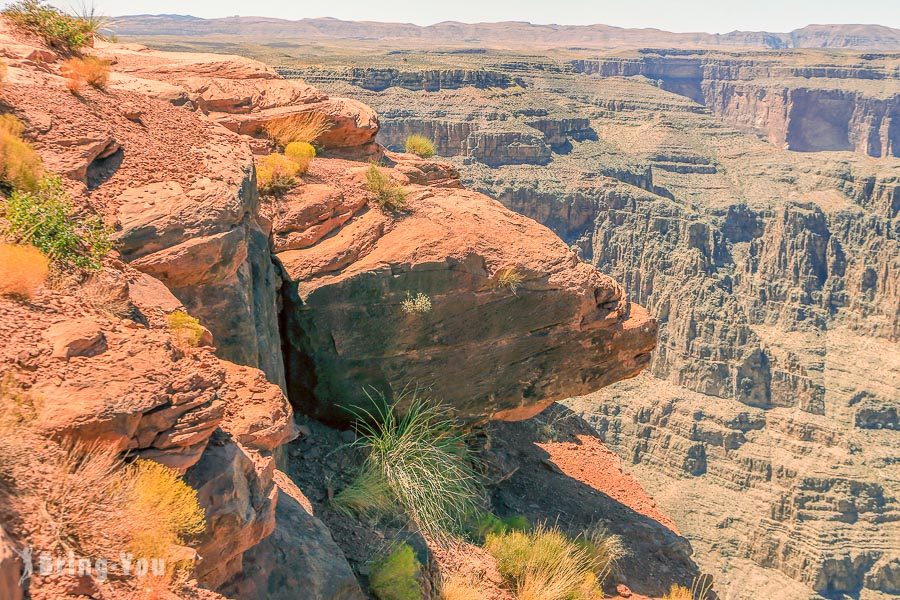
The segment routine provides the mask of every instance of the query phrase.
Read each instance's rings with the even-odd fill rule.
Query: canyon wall
[[[896,92],[884,98],[869,82],[896,90],[896,77],[879,56],[829,57],[773,54],[699,59],[695,53],[651,52],[651,59],[561,61],[504,55],[447,58],[447,63],[496,69],[513,63],[525,86],[500,92],[470,88],[433,94],[392,89],[375,93],[337,80],[327,88],[360,96],[382,113],[386,144],[399,145],[407,132],[434,134],[437,147],[451,154],[464,182],[549,227],[585,258],[620,281],[632,299],[643,304],[660,323],[659,342],[647,375],[565,403],[593,425],[691,540],[700,567],[716,575],[716,590],[726,598],[822,599],[848,596],[880,600],[897,595],[900,528],[900,475],[897,471],[900,315],[900,244],[896,238],[900,201],[900,169],[893,142]],[[485,162],[469,152],[456,132],[459,122],[486,136],[521,130],[539,110],[559,134],[575,116],[589,119],[563,141],[544,136],[551,151],[547,165],[516,163],[500,151]],[[523,75],[522,64],[532,64],[531,75]]]
[[[571,62],[576,71],[600,77],[628,77],[641,76],[655,81],[663,89],[686,96],[705,106],[729,123],[759,134],[778,147],[807,152],[849,150],[876,157],[900,155],[900,98],[896,62],[888,55],[875,57],[866,64],[817,64],[813,61],[794,60],[795,64],[780,64],[770,56],[746,56],[686,51],[646,51],[638,58],[578,59]],[[855,79],[857,89],[848,88],[847,83]]]

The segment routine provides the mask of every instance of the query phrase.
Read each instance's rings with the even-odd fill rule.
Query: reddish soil
[[[673,520],[660,509],[653,500],[634,478],[622,470],[620,458],[595,437],[577,433],[575,442],[558,442],[538,443],[537,445],[548,453],[550,459],[564,474],[585,484],[640,514],[650,518],[666,527],[674,533],[681,535]]]

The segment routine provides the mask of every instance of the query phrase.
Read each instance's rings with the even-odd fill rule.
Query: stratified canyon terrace
[[[246,47],[278,67],[283,76],[303,78],[329,92],[361,99],[382,115],[381,143],[396,150],[414,132],[434,139],[439,154],[455,162],[465,184],[548,226],[602,271],[612,275],[660,321],[660,342],[647,375],[565,403],[592,424],[690,539],[700,566],[716,575],[719,594],[728,599],[887,598],[900,594],[900,486],[898,414],[900,395],[900,247],[897,238],[900,186],[900,55],[887,53],[655,50],[594,52],[560,51],[549,57],[480,50],[348,52],[347,47],[310,57],[297,48]]]

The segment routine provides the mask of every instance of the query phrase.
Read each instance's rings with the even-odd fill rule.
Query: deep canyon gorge
[[[160,16],[113,20],[119,41],[96,41],[91,52],[111,65],[109,85],[74,95],[64,88],[61,54],[40,40],[0,23],[0,55],[10,71],[0,90],[3,112],[16,115],[48,171],[62,175],[79,211],[100,215],[112,228],[115,250],[92,280],[92,296],[59,282],[30,301],[0,297],[0,367],[41,401],[30,436],[70,436],[173,467],[196,491],[207,518],[194,579],[180,598],[365,599],[372,558],[400,534],[431,560],[422,584],[437,599],[444,569],[484,551],[470,544],[449,554],[397,524],[345,518],[329,505],[355,467],[348,414],[372,402],[372,388],[399,397],[411,386],[426,388],[474,428],[495,513],[580,531],[599,523],[622,540],[626,552],[604,590],[621,598],[656,598],[707,573],[722,600],[886,600],[900,595],[900,111],[900,49],[896,30],[813,27],[784,34],[738,32],[708,37],[626,30],[528,29],[522,24],[421,28],[388,24],[360,34],[362,24],[333,21],[213,20]],[[37,578],[23,597],[18,546],[48,544],[24,501],[0,512],[12,528],[0,528],[0,598],[137,597],[127,583]],[[274,199],[257,192],[259,162],[276,148],[267,127],[287,117],[315,114],[329,122],[301,184]],[[407,208],[393,212],[374,204],[367,185],[373,168],[405,188]],[[204,325],[198,348],[181,349],[166,328],[167,315],[184,309]],[[438,156],[426,159],[403,151],[410,134],[432,139]],[[427,315],[401,308],[418,293],[429,298]],[[95,297],[116,298],[128,311],[112,315]],[[485,598],[512,600],[498,584]],[[535,48],[522,48],[522,35],[534,35]]]

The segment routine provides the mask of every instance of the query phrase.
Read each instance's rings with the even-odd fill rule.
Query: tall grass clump
[[[376,201],[380,207],[390,210],[398,210],[406,206],[407,194],[403,187],[395,183],[374,164],[371,164],[366,174],[366,186],[369,192],[373,193]]]
[[[370,571],[369,584],[369,589],[378,600],[422,600],[424,595],[420,581],[422,566],[413,549],[409,544],[404,543],[399,545],[386,557],[374,563]]]
[[[500,573],[506,583],[518,597],[533,600],[592,600],[602,598],[602,578],[609,572],[612,562],[596,545],[600,540],[582,537],[572,540],[557,528],[540,525],[530,532],[512,531],[500,534],[488,534],[484,547],[496,559]]]
[[[312,144],[320,137],[331,129],[333,125],[330,119],[322,113],[306,112],[298,114],[291,115],[271,120],[264,125],[264,130],[279,148],[285,148],[293,142],[302,142]]]
[[[112,248],[109,230],[98,217],[81,217],[77,215],[59,176],[47,176],[40,181],[34,191],[15,190],[7,200],[3,215],[9,223],[5,234],[17,243],[32,245],[48,256],[53,262],[65,267],[74,267],[88,271],[101,269],[103,259]]]
[[[405,148],[406,152],[414,154],[422,158],[429,158],[435,155],[436,151],[433,141],[421,135],[414,134],[409,136],[405,141]]]
[[[477,511],[484,499],[484,490],[473,468],[473,457],[458,426],[445,409],[413,392],[409,400],[403,395],[390,405],[381,394],[372,399],[373,412],[355,409],[360,437],[356,443],[365,449],[367,454],[361,473],[353,484],[334,498],[335,505],[360,512],[360,506],[351,507],[350,498],[360,498],[359,487],[383,491],[376,504],[392,504],[408,516],[420,531],[439,539],[462,530],[467,516]],[[398,414],[398,406],[404,406],[403,415]]]
[[[39,36],[51,47],[64,52],[76,52],[82,48],[91,45],[105,22],[91,10],[90,18],[86,18],[70,15],[40,0],[18,0],[2,10],[2,14],[15,26]]]
[[[18,189],[28,191],[33,191],[37,189],[43,175],[42,161],[39,156],[30,145],[22,139],[24,124],[12,114],[2,114],[0,118],[0,187],[7,191]]]
[[[42,252],[32,246],[12,245],[0,242],[0,295],[6,295],[28,299],[32,298],[38,289],[48,277],[50,261]]]
[[[443,579],[440,588],[440,600],[483,600],[486,595],[482,587],[477,580],[457,574],[453,574]]]

